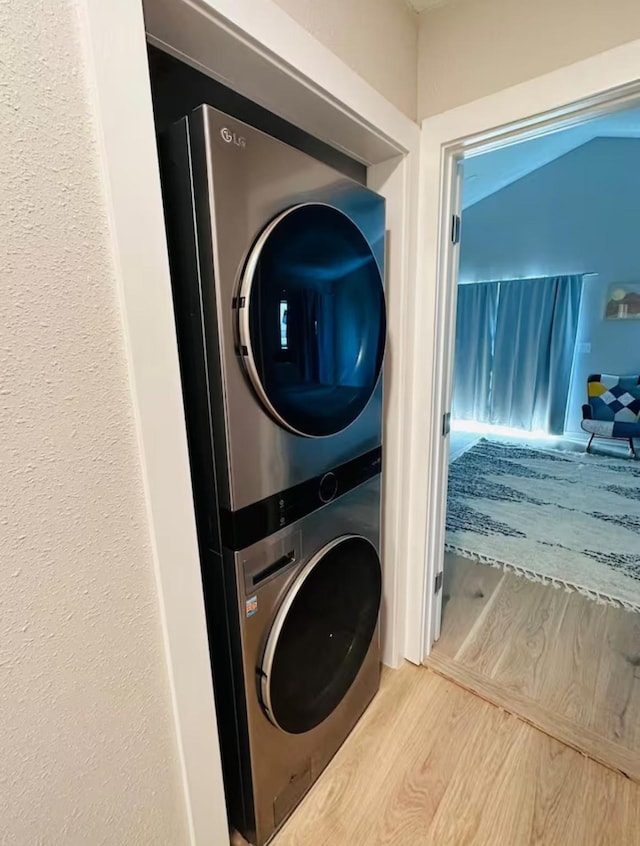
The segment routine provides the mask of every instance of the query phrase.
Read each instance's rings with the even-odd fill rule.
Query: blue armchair
[[[590,453],[593,437],[602,437],[628,440],[632,456],[637,457],[633,438],[640,438],[640,376],[625,377],[605,374],[595,374],[588,377],[588,404],[583,405],[582,429],[591,435],[586,450]]]

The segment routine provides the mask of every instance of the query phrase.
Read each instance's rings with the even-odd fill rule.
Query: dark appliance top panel
[[[235,118],[254,127],[315,158],[363,185],[366,185],[366,166],[308,133],[201,72],[155,47],[148,45],[148,52],[156,130],[158,134],[205,102]]]

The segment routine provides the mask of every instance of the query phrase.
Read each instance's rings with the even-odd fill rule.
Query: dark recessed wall
[[[209,77],[157,48],[149,45],[148,49],[152,94],[157,133],[204,103],[275,137],[343,173],[361,184],[366,185],[366,166],[360,163]]]

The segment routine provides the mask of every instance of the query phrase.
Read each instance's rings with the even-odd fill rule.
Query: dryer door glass
[[[301,435],[319,437],[335,434],[350,425],[365,408],[376,386],[382,364],[386,330],[384,296],[381,273],[368,241],[352,220],[340,210],[324,204],[304,204],[285,211],[269,224],[254,246],[245,269],[238,308],[240,342],[246,368],[260,399],[280,424]]]
[[[303,570],[287,595],[270,632],[261,671],[263,699],[269,718],[285,732],[297,734],[309,731],[327,718],[340,703],[354,681],[366,656],[376,629],[381,597],[381,570],[378,556],[372,544],[362,537],[349,536],[338,539],[316,555]]]

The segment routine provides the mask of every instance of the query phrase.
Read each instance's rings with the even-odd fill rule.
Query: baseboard
[[[589,437],[585,432],[579,431],[565,431],[561,437],[566,440],[584,445],[588,444]]]
[[[465,667],[458,661],[431,653],[425,662],[426,667],[466,690],[513,715],[546,734],[614,771],[640,784],[640,761],[636,753],[550,710],[531,699],[518,693],[471,669]]]

